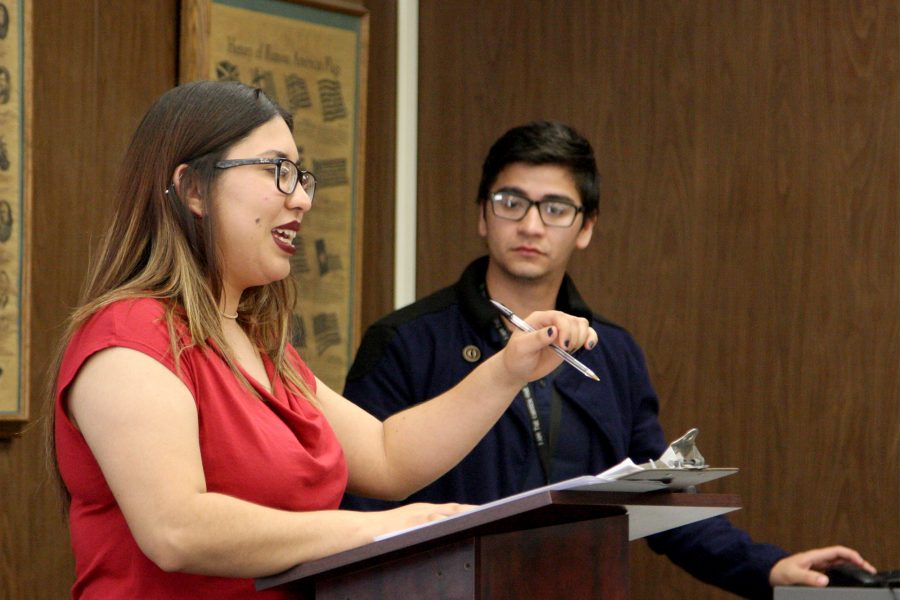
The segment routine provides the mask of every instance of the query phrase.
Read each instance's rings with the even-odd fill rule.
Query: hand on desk
[[[876,569],[869,563],[855,550],[842,546],[830,546],[793,554],[777,562],[769,573],[769,581],[772,586],[802,585],[816,587],[824,587],[828,585],[828,578],[822,571],[841,563],[850,562],[874,574]]]

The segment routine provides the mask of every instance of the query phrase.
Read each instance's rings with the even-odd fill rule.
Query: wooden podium
[[[740,501],[736,495],[657,492],[637,493],[546,491],[469,512],[295,567],[277,575],[256,580],[257,590],[283,585],[303,600],[434,599],[511,599],[531,598],[623,600],[629,598],[628,571],[628,541],[738,509]]]

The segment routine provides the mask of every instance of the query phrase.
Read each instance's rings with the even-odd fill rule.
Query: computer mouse
[[[877,587],[881,585],[881,581],[877,574],[873,574],[854,564],[846,563],[834,566],[825,572],[829,579],[828,587]]]

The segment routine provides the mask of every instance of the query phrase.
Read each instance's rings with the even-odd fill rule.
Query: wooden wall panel
[[[645,350],[662,405],[662,421],[670,437],[698,425],[700,449],[713,464],[740,466],[741,474],[706,489],[741,493],[745,507],[733,520],[758,538],[796,550],[837,542],[855,546],[881,568],[897,568],[900,522],[900,310],[900,81],[900,10],[896,1],[760,2],[588,0],[567,3],[459,0],[421,3],[418,297],[453,282],[467,262],[484,251],[476,232],[475,196],[481,162],[490,143],[506,129],[534,118],[562,119],[574,125],[594,142],[603,178],[600,219],[592,246],[580,256],[572,274],[595,309],[629,328]],[[636,543],[633,572],[635,598],[725,598],[726,594],[703,586]]]
[[[377,319],[393,309],[395,190],[396,152],[396,122],[397,6],[394,0],[365,0],[363,3],[369,11],[370,44],[368,78],[366,138],[366,155],[362,268],[362,282],[361,333]]]
[[[49,359],[58,341],[64,319],[75,304],[86,270],[90,245],[98,238],[111,206],[109,191],[130,135],[145,109],[161,92],[175,84],[177,0],[107,2],[100,0],[74,3],[63,0],[33,0],[34,117],[33,144],[35,162],[33,232],[31,377],[33,426],[15,439],[0,444],[0,599],[63,598],[69,595],[74,569],[67,532],[43,463],[42,432],[45,403],[43,395]]]

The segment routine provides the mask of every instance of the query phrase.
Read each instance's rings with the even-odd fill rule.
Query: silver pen
[[[566,362],[586,376],[597,381],[600,381],[599,377],[589,368],[559,346],[553,344],[549,347]],[[525,332],[532,332],[536,330],[524,320],[518,316],[510,309],[501,303],[493,299],[490,299],[491,303],[517,328]]]

